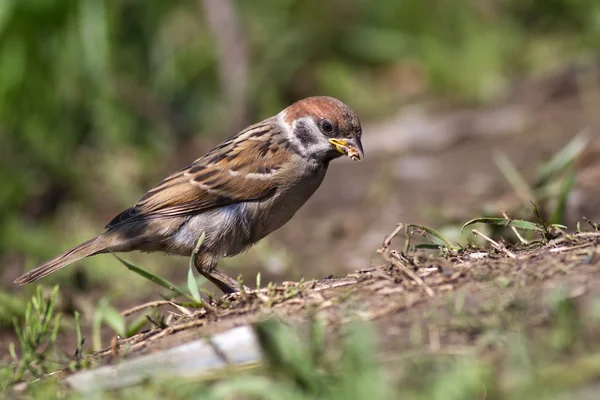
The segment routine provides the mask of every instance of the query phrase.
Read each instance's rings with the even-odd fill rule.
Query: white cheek
[[[311,140],[306,143],[302,143],[298,138],[294,136],[296,143],[304,148],[307,154],[311,154],[312,155],[320,153],[327,152],[331,147],[327,137],[322,133],[319,127],[315,121],[311,118],[302,118],[294,124],[301,122],[305,124],[311,136]]]
[[[332,146],[329,142],[327,137],[321,133],[320,129],[314,119],[309,117],[304,117],[297,120],[290,127],[285,121],[285,110],[277,116],[277,120],[287,138],[305,157],[313,155],[323,154],[331,150]],[[295,131],[297,123],[304,123],[311,136],[311,141],[305,143],[296,136]]]

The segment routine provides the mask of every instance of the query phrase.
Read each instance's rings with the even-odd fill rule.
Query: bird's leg
[[[199,254],[197,254],[194,260],[194,264],[199,273],[202,275],[215,285],[226,294],[240,292],[241,288],[239,284],[236,280],[216,269],[216,260],[211,258],[203,257]],[[250,289],[244,286],[244,290],[250,290]]]

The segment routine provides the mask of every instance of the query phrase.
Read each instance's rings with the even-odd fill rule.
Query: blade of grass
[[[462,226],[461,233],[467,226],[479,223],[497,225],[508,227],[514,227],[518,229],[541,232],[545,232],[545,229],[539,225],[532,222],[521,220],[511,220],[504,218],[497,218],[486,217],[482,218],[476,218],[469,221]]]
[[[149,314],[148,312],[144,312],[139,316],[132,322],[131,322],[127,328],[126,333],[126,337],[130,337],[138,333],[143,326],[147,323],[147,317]]]
[[[438,239],[444,243],[448,248],[453,249],[459,249],[460,247],[453,243],[442,235],[442,234],[434,229],[422,225],[414,224],[407,224],[407,228],[414,228],[422,231],[429,235],[430,235]]]
[[[496,152],[493,156],[495,163],[505,178],[513,188],[521,200],[526,203],[536,198],[535,197],[528,183],[515,166],[505,154],[501,152]]]
[[[414,249],[418,249],[435,250],[440,250],[441,246],[442,248],[443,246],[436,244],[418,244],[414,246]]]
[[[115,308],[111,306],[106,302],[99,311],[101,314],[103,322],[104,321],[111,327],[116,334],[123,338],[127,337],[127,332],[125,319]]]
[[[75,311],[74,315],[75,319],[75,325],[77,337],[77,344],[76,348],[75,355],[76,358],[80,358],[82,355],[83,349],[84,339],[82,335],[81,324],[81,315],[79,311]]]
[[[545,221],[542,217],[537,206],[534,202],[530,202],[533,206],[533,210],[534,214],[538,220],[540,225],[543,229],[544,238],[549,241],[552,237],[552,236]]]
[[[581,132],[550,160],[541,167],[538,175],[538,179],[534,187],[540,187],[551,181],[553,177],[563,172],[568,166],[572,164],[575,159],[590,141],[587,129]]]
[[[130,270],[136,273],[144,278],[149,280],[156,284],[187,298],[192,301],[196,302],[196,299],[195,299],[172,283],[165,279],[156,275],[149,271],[120,258],[119,256],[113,254],[118,260]]]
[[[576,180],[576,172],[572,169],[564,180],[563,180],[561,189],[559,195],[558,199],[558,203],[551,216],[549,220],[551,224],[559,224],[564,220],[564,216],[566,208],[568,197],[574,184]]]
[[[195,276],[193,271],[193,267],[191,265],[188,271],[187,284],[187,286],[189,291],[192,297],[197,303],[201,303],[202,301]]]
[[[189,264],[189,268],[187,282],[187,286],[190,293],[192,297],[196,302],[200,303],[203,302],[198,289],[198,285],[193,271],[195,267],[195,261],[199,250],[205,238],[205,232],[203,231],[198,240],[190,258]]]

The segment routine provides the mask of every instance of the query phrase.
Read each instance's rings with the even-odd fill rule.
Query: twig
[[[378,251],[381,255],[383,251],[383,250],[387,249],[389,246],[394,237],[397,236],[400,231],[404,228],[404,224],[402,223],[398,223],[395,229],[385,238],[381,247]]]
[[[131,353],[135,352],[139,348],[148,346],[148,344],[163,337],[171,335],[177,332],[205,325],[206,321],[203,319],[194,319],[189,322],[167,327],[154,333],[138,335],[142,340],[128,341],[122,344],[127,344],[129,347],[129,352]],[[99,351],[95,354],[100,357],[112,354],[110,347]]]
[[[383,256],[386,260],[390,262],[397,268],[423,288],[429,297],[434,297],[435,295],[434,291],[427,285],[425,283],[422,278],[421,278],[403,264],[401,255],[395,250],[393,250],[384,253]]]
[[[348,281],[341,281],[334,282],[334,283],[316,287],[313,289],[315,292],[328,290],[330,289],[342,287],[356,284],[359,281],[355,280],[350,280]]]
[[[574,250],[583,248],[593,246],[593,243],[587,243],[583,244],[570,247],[559,247],[550,249],[549,252],[554,253],[555,253]]]
[[[113,358],[117,358],[119,354],[119,347],[118,338],[117,336],[113,336],[111,340],[110,348],[111,354]]]
[[[172,301],[168,303],[171,305],[179,311],[184,315],[188,317],[192,317],[193,315],[193,313],[191,311],[184,307]]]
[[[600,232],[581,232],[570,235],[566,233],[566,235],[550,241],[546,244],[546,247],[556,246],[563,243],[575,241],[577,238],[600,237]]]
[[[124,318],[128,316],[144,309],[149,308],[157,307],[163,305],[171,304],[173,302],[166,300],[161,300],[157,301],[154,301],[135,306],[122,312],[121,314]]]
[[[580,232],[582,233],[577,233],[572,236],[576,237],[600,237],[600,232]]]
[[[495,248],[500,251],[505,253],[508,257],[512,258],[516,258],[516,255],[510,251],[505,247],[487,236],[483,234],[477,230],[473,229],[472,232],[474,235],[482,237],[483,239],[487,241]]]
[[[521,236],[516,227],[512,226],[510,226],[511,229],[520,241],[520,242],[524,244],[528,244],[529,242]],[[508,216],[506,212],[507,211],[502,211],[502,214],[507,221],[509,221],[509,225],[511,220]]]
[[[435,296],[434,292],[430,287],[426,285],[422,278],[421,278],[403,264],[407,261],[395,250],[389,250],[390,244],[394,237],[404,228],[404,224],[398,223],[396,227],[384,240],[381,247],[377,251],[377,253],[381,254],[386,261],[388,261],[423,288],[426,293],[431,297]]]
[[[593,227],[596,232],[600,231],[600,223],[595,223],[591,221],[591,220],[584,216],[584,217],[581,218],[591,226]]]

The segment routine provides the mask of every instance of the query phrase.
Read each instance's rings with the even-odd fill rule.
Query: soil
[[[528,331],[547,327],[553,318],[551,297],[559,295],[575,301],[583,308],[587,308],[592,300],[600,298],[600,232],[587,232],[579,234],[562,236],[547,243],[522,244],[484,251],[474,248],[440,256],[421,251],[395,260],[393,246],[381,250],[391,262],[356,271],[343,278],[304,282],[288,282],[278,286],[214,299],[210,309],[202,309],[189,316],[173,309],[172,313],[177,316],[168,327],[158,328],[118,341],[119,352],[113,346],[92,356],[95,363],[113,362],[115,353],[121,359],[158,351],[235,327],[274,317],[301,323],[312,313],[327,322],[328,331],[337,332],[345,322],[356,318],[372,321],[378,331],[381,354],[399,354],[404,350],[414,349],[440,351],[470,347],[485,352],[491,333],[512,330]]]

